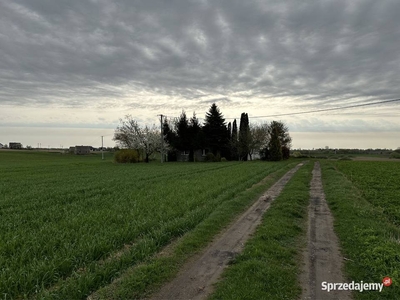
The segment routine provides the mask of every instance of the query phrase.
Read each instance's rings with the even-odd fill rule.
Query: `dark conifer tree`
[[[185,111],[182,111],[182,112],[179,118],[176,123],[176,129],[177,139],[176,148],[181,151],[189,150],[190,148],[190,142],[189,123]]]
[[[242,113],[241,116],[239,132],[239,140],[238,144],[239,154],[240,160],[242,160],[246,161],[249,153],[250,151],[250,147],[249,147],[251,135],[250,137],[250,131],[248,115],[247,113]]]
[[[203,149],[205,145],[204,141],[204,137],[201,124],[197,118],[195,113],[193,113],[193,115],[189,122],[189,134],[190,144],[189,161],[194,161],[194,151]]]
[[[226,156],[229,151],[229,145],[227,130],[224,117],[223,117],[216,104],[214,103],[210,108],[205,117],[205,123],[203,128],[206,138],[207,144],[211,151],[215,155]]]

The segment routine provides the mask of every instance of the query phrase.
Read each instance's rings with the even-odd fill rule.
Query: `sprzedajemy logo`
[[[366,283],[362,281],[360,282],[356,282],[352,281],[351,283],[330,283],[325,281],[321,283],[321,289],[328,292],[335,291],[357,291],[361,292],[366,291],[377,291],[382,292],[383,286],[388,287],[392,284],[392,281],[390,277],[387,277],[383,278],[382,283]]]

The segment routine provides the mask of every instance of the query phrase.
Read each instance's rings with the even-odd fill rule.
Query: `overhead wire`
[[[358,104],[340,107],[322,109],[307,111],[290,113],[278,114],[269,115],[261,116],[251,116],[251,118],[257,118],[278,117],[283,116],[298,115],[311,113],[322,112],[331,111],[344,109],[360,107],[376,105],[400,101],[400,97],[399,99],[384,100],[384,101],[369,103]],[[232,118],[225,118],[228,119],[234,119]]]

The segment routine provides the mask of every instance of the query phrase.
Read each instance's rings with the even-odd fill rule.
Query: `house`
[[[91,146],[74,146],[76,147],[71,146],[70,148],[69,146],[69,152],[77,155],[81,155],[90,154],[91,150]]]
[[[206,150],[204,149],[199,149],[194,151],[194,161],[199,161],[201,162],[206,160]],[[189,161],[189,157],[190,151],[188,150],[184,150],[186,151],[181,151],[177,153],[177,161],[183,162],[187,162]]]
[[[12,149],[22,149],[22,144],[18,142],[10,142],[9,144],[9,148]]]
[[[4,147],[2,143],[0,143],[0,149]]]

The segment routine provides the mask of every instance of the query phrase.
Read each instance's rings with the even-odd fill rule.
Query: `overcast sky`
[[[292,134],[294,147],[353,147],[355,139],[346,137],[341,133],[350,132],[358,137],[360,148],[395,148],[400,146],[400,102],[321,113],[265,118],[254,117],[346,106],[400,98],[400,1],[321,0],[317,1],[238,1],[140,0],[136,1],[76,0],[0,0],[0,143],[17,141],[34,146],[38,144],[54,146],[74,144],[98,143],[100,135],[107,135],[107,143],[112,146],[112,134],[122,116],[130,114],[143,124],[158,124],[157,114],[177,117],[184,108],[189,116],[195,111],[201,119],[214,101],[228,121],[246,111],[252,123],[277,119],[287,123]],[[324,132],[335,133],[330,140],[319,140]]]

